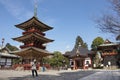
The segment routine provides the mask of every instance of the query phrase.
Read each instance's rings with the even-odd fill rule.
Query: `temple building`
[[[36,59],[37,61],[41,61],[43,57],[50,55],[50,51],[49,53],[46,49],[46,44],[50,42],[53,42],[54,40],[49,39],[45,37],[45,31],[47,31],[53,29],[53,27],[51,27],[45,24],[38,20],[39,19],[35,16],[33,16],[33,17],[26,21],[17,25],[15,25],[16,27],[23,30],[25,32],[22,32],[22,36],[14,38],[12,39],[14,40],[22,43],[24,44],[20,46],[21,49],[17,51],[13,52],[22,57],[24,63],[29,63],[31,60]]]
[[[4,46],[0,46],[0,68],[11,68],[13,64],[13,62],[14,60],[19,58],[19,56],[13,54],[11,50],[8,48],[6,47],[8,46],[2,47]]]
[[[115,42],[117,43],[112,42],[107,39],[106,41],[105,39],[105,42],[103,44],[99,45],[97,49],[101,54],[101,56],[103,60],[102,62],[105,68],[106,67],[116,68],[120,67],[120,43]]]
[[[73,48],[73,50],[69,52],[67,52],[63,55],[66,57],[70,60],[70,65],[71,69],[75,70],[76,69],[87,69],[92,67],[92,60],[90,56],[92,52],[93,51],[89,51],[87,48],[83,48],[83,47],[79,45],[78,48]]]

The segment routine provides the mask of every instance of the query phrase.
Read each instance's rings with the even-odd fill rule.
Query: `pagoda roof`
[[[52,27],[51,27],[38,20],[37,18],[33,16],[33,17],[26,21],[22,23],[15,25],[16,27],[21,29],[24,30],[25,30],[32,26],[35,27],[37,27],[43,32],[54,28]]]
[[[68,52],[65,53],[65,55],[70,57],[74,57],[78,55],[82,56],[86,56],[91,53],[93,52],[87,49],[88,48],[84,48],[80,46],[78,48],[74,48],[72,51]]]
[[[24,42],[25,40],[29,38],[34,37],[44,42],[45,43],[46,43],[50,42],[55,41],[47,38],[46,38],[38,33],[29,33],[31,34],[27,34],[16,38],[12,38],[12,39],[20,42]]]
[[[25,48],[17,51],[12,52],[19,56],[23,57],[24,58],[37,58],[44,57],[50,55],[50,54],[51,53],[46,50],[41,49],[34,47],[27,47],[29,48]]]

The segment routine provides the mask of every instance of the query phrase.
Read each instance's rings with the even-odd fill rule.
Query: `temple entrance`
[[[83,64],[83,60],[81,59],[77,59],[76,61],[75,59],[76,65],[77,70],[78,69],[82,69],[84,65]]]

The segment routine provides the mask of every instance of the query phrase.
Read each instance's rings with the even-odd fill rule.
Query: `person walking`
[[[31,65],[32,75],[34,77],[36,73],[36,76],[38,76],[36,65],[36,61],[35,59],[32,63],[31,61]]]

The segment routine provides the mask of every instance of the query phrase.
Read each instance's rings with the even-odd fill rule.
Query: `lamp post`
[[[4,40],[6,39],[2,38],[2,46],[3,48]]]
[[[2,39],[2,43],[1,50],[3,48],[3,44],[5,39],[3,37]],[[0,54],[0,69],[1,67],[1,52]]]

